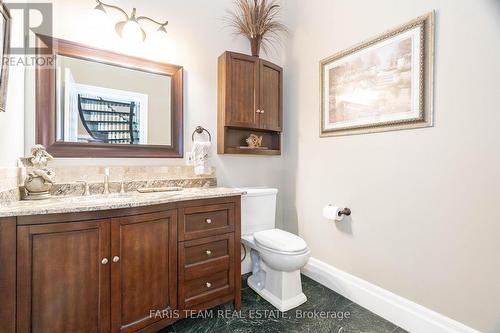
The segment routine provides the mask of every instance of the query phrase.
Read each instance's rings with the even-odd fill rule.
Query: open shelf
[[[281,133],[272,131],[261,130],[257,130],[245,128],[225,127],[223,131],[224,135],[224,140],[219,140],[218,143],[219,144],[218,149],[219,153],[228,154],[264,155],[268,156],[277,155],[281,155]],[[251,148],[241,148],[247,146],[246,140],[252,133],[258,136],[262,136],[262,147],[266,147],[264,149],[260,148],[253,149]]]
[[[270,149],[254,149],[246,148],[230,147],[226,147],[225,149],[225,153],[228,154],[243,154],[264,155],[280,155],[281,151],[280,150]]]

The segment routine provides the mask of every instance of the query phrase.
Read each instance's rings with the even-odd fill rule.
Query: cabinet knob
[[[107,258],[103,258],[101,262],[104,266],[105,265],[108,263],[108,259]]]
[[[266,112],[263,110],[261,110],[260,113],[263,114]]]
[[[207,218],[206,221],[207,224],[211,224],[212,222],[213,221],[209,218]]]
[[[115,262],[115,263],[119,261],[121,259],[117,256],[114,256],[113,258],[113,262]]]
[[[256,113],[260,113],[261,112],[258,108],[256,111]]]
[[[209,256],[212,254],[211,250],[206,250],[206,255]]]
[[[209,288],[213,285],[209,282],[206,282],[206,287]]]

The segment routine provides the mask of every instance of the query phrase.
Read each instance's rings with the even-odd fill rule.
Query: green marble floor
[[[182,320],[157,333],[228,333],[232,332],[245,333],[289,332],[294,333],[308,332],[315,333],[329,332],[338,333],[402,333],[406,331],[380,317],[316,282],[302,275],[303,290],[309,300],[297,308],[284,313],[277,311],[273,306],[263,299],[246,285],[246,275],[242,285],[242,308],[240,313],[234,313],[231,303],[225,304],[201,314],[196,317]]]

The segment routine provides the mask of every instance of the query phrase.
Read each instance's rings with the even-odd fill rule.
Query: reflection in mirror
[[[97,143],[129,145],[171,145],[172,136],[171,129],[172,116],[171,103],[171,92],[172,78],[168,75],[98,62],[88,59],[57,55],[56,60],[56,139],[60,142]]]

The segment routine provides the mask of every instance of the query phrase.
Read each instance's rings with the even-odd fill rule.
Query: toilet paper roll
[[[344,215],[340,215],[339,217],[339,213],[342,209],[338,207],[331,205],[326,205],[323,209],[323,214],[324,218],[331,220],[338,221],[342,221],[344,217]]]

